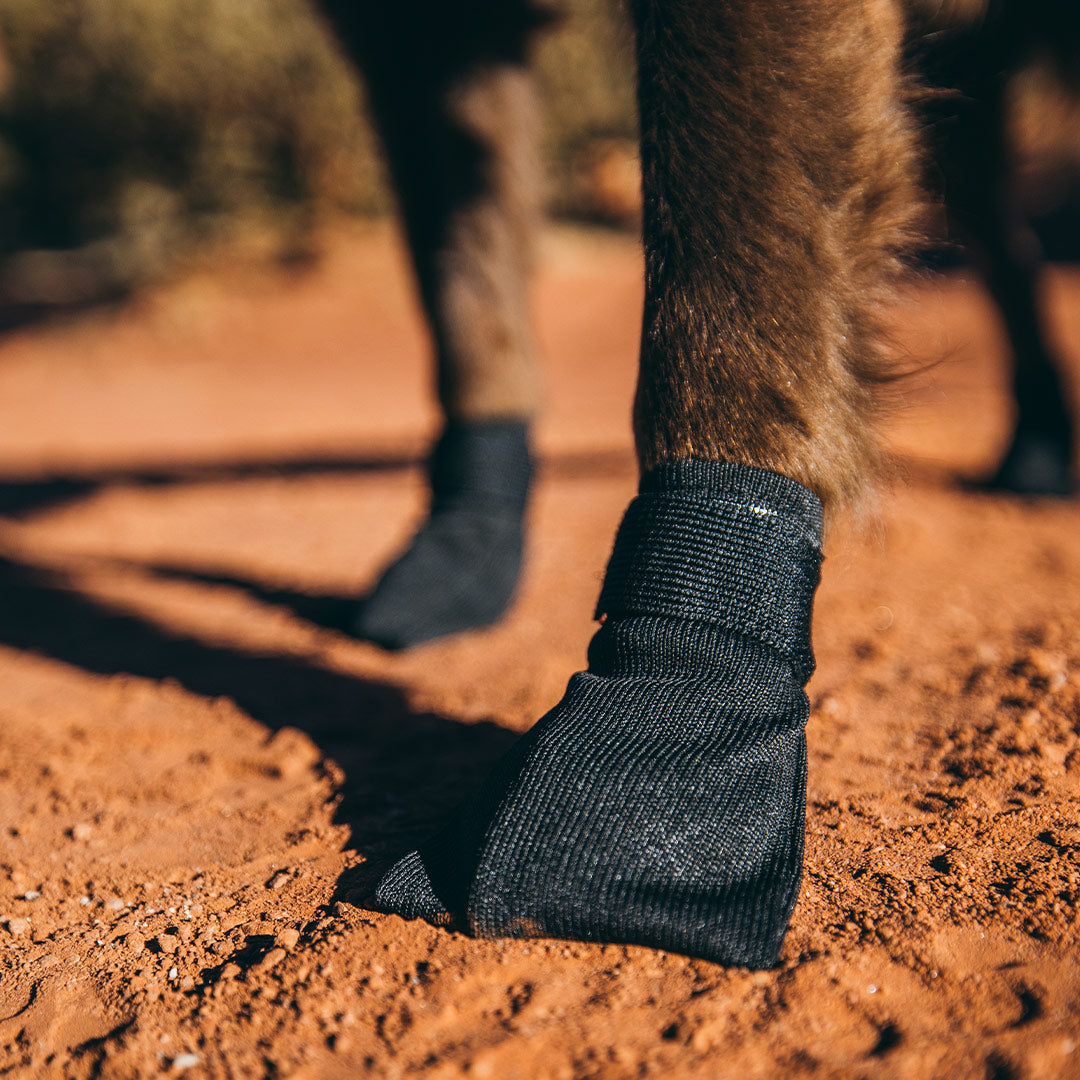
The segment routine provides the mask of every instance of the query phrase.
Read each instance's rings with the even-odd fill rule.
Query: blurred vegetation
[[[309,254],[316,226],[335,214],[377,214],[391,207],[374,138],[364,116],[362,84],[307,0],[0,0],[0,290],[10,302],[73,302],[124,289],[174,268],[195,252],[242,240],[266,256],[285,259]],[[538,47],[536,65],[546,109],[544,152],[550,165],[552,205],[562,212],[595,213],[597,197],[588,175],[590,148],[606,148],[600,160],[617,160],[634,133],[629,36],[614,0],[570,0],[566,21]]]

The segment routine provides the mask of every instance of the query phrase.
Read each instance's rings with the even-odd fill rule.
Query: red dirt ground
[[[483,941],[367,910],[357,902],[387,860],[429,831],[510,740],[559,698],[568,675],[582,665],[595,593],[616,522],[635,484],[627,425],[640,295],[637,246],[624,239],[556,231],[547,240],[536,297],[550,387],[528,570],[517,604],[501,626],[394,656],[317,626],[318,600],[362,590],[423,510],[421,455],[433,425],[423,338],[395,234],[380,226],[338,236],[321,267],[306,276],[204,275],[88,321],[10,334],[0,346],[0,1068],[2,1076],[379,1077],[753,1077],[1050,1078],[1080,1076],[1080,570],[1080,506],[977,495],[957,480],[989,468],[1007,427],[1001,343],[985,300],[962,280],[916,286],[895,314],[896,337],[915,359],[942,358],[937,368],[907,384],[891,434],[907,477],[881,499],[881,525],[864,535],[842,525],[832,536],[816,617],[806,878],[779,969],[752,973],[643,948],[542,941]],[[1080,358],[1080,272],[1056,272],[1051,303],[1061,344]]]

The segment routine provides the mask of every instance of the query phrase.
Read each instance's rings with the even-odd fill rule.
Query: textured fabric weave
[[[808,679],[814,662],[809,651],[811,603],[819,576],[806,570],[819,565],[822,524],[820,500],[800,484],[774,473],[723,463],[688,461],[664,465],[646,475],[620,526],[597,608],[597,616],[637,612],[707,621],[758,639],[793,658]]]
[[[495,623],[507,609],[520,575],[524,542],[523,522],[532,475],[527,426],[521,421],[493,421],[472,423],[450,422],[434,449],[429,464],[432,498],[429,516],[401,556],[387,568],[371,595],[361,604],[353,625],[354,635],[390,648],[403,648],[440,636]]]
[[[765,966],[775,962],[799,887],[805,810],[807,701],[802,688],[813,667],[809,637],[811,601],[820,570],[821,507],[815,496],[792,481],[755,468],[687,461],[648,473],[619,530],[598,607],[605,620],[590,644],[588,670],[572,677],[563,700],[509,751],[476,796],[439,836],[395,865],[378,886],[376,904],[409,917],[454,922],[481,936],[545,936],[651,945],[719,961]]]
[[[455,421],[448,424],[436,445],[429,461],[429,474],[432,492],[432,508],[435,512],[463,504],[473,509],[486,503],[498,510],[516,510],[520,516],[526,507],[533,471],[526,422],[513,420],[472,422]]]

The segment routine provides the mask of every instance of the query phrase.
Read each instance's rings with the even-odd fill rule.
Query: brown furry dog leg
[[[348,628],[356,635],[395,649],[496,621],[507,607],[519,576],[523,544],[523,517],[531,476],[527,426],[536,409],[537,381],[525,292],[539,212],[539,169],[536,159],[536,117],[526,55],[533,33],[549,15],[529,0],[400,0],[376,4],[323,0],[348,48],[363,69],[404,215],[421,294],[435,343],[438,396],[448,423],[429,462],[433,496],[430,516],[362,605]]]
[[[902,243],[910,212],[910,138],[896,65],[899,25],[889,0],[636,0],[645,204],[646,298],[635,424],[642,467],[689,457],[753,464],[799,480],[829,504],[856,498],[876,461],[871,425],[877,385],[885,374],[876,341],[876,315],[896,249]]]
[[[537,381],[526,293],[540,206],[540,170],[537,155],[537,115],[526,56],[536,30],[550,16],[531,0],[403,0],[379,4],[321,0],[342,41],[363,72],[404,218],[422,299],[435,341],[439,399],[450,420],[531,419],[536,409]]]
[[[989,481],[989,487],[1031,495],[1073,495],[1077,484],[1074,472],[1075,434],[1063,378],[1064,365],[1052,346],[1043,309],[1044,279],[1040,242],[1024,217],[1017,190],[1017,173],[1007,128],[1009,112],[1005,85],[989,87],[984,98],[978,101],[955,150],[964,179],[953,199],[964,202],[955,219],[976,254],[989,292],[998,307],[1012,350],[1012,386],[1016,412],[1012,438],[998,470]]]
[[[918,3],[912,17],[912,48],[925,81],[946,92],[930,96],[923,107],[942,184],[950,229],[973,254],[1007,332],[1012,352],[1013,395],[1017,412],[1011,442],[989,486],[1018,493],[1068,495],[1077,490],[1074,470],[1075,434],[1063,378],[1066,369],[1051,340],[1042,307],[1043,269],[1039,240],[1026,219],[1020,192],[1020,173],[1011,121],[1016,77],[1036,56],[1049,57],[1055,48],[1076,42],[1080,17],[1063,6],[1055,17],[1053,7],[1013,3],[976,6],[964,17],[934,8],[922,13]]]

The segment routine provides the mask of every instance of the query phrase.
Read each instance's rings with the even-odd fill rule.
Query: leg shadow
[[[268,656],[172,634],[150,622],[82,594],[69,576],[0,557],[0,643],[30,651],[103,675],[128,674],[156,680],[171,678],[196,695],[227,697],[272,732],[287,725],[304,731],[342,767],[345,776],[336,820],[350,827],[350,842],[369,859],[338,891],[354,901],[365,896],[387,862],[426,837],[460,800],[462,792],[477,787],[493,763],[517,737],[492,723],[460,724],[448,718],[411,709],[400,689],[390,684],[347,676],[294,656]]]
[[[76,470],[46,474],[0,475],[0,516],[21,519],[38,512],[80,501],[110,486],[139,487],[164,487],[195,483],[227,483],[249,478],[270,477],[299,478],[329,474],[373,475],[403,472],[425,466],[427,455],[419,449],[414,452],[372,451],[347,455],[310,453],[291,457],[264,459],[236,459],[221,462],[138,466]],[[589,451],[571,451],[547,456],[538,462],[537,477],[567,479],[636,474],[635,458],[629,448]]]
[[[102,468],[53,474],[9,475],[0,478],[0,516],[19,518],[81,500],[111,486],[140,487],[164,487],[195,483],[229,482],[258,477],[300,477],[311,475],[342,473],[374,474],[398,472],[421,466],[426,458],[420,453],[359,453],[354,455],[310,454],[265,460],[240,458],[222,462]]]

